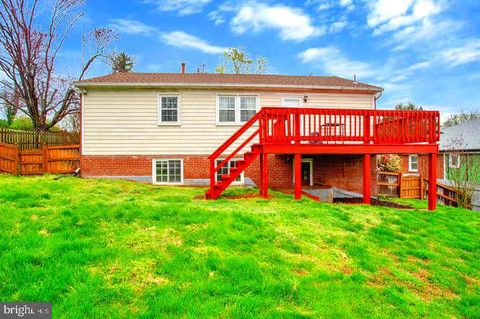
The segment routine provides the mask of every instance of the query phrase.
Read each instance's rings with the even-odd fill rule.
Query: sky
[[[74,68],[82,56],[81,33],[95,27],[110,27],[120,35],[112,47],[135,57],[135,72],[180,72],[180,62],[187,62],[187,72],[196,72],[198,65],[206,64],[206,72],[213,72],[216,66],[221,63],[223,50],[230,47],[244,47],[253,58],[264,56],[269,62],[266,73],[296,75],[336,75],[352,79],[356,73],[358,80],[383,87],[385,91],[378,103],[379,108],[391,108],[398,103],[412,102],[425,108],[441,110],[443,120],[452,113],[480,106],[480,0],[368,0],[246,1],[228,0],[224,1],[204,0],[86,0],[84,17],[70,36],[63,53],[65,68]],[[109,71],[105,65],[97,64],[89,73],[89,77],[105,74]]]

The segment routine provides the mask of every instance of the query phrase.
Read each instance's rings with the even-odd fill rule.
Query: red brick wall
[[[167,158],[171,159],[176,158],[180,158],[184,160],[184,179],[193,179],[208,178],[209,163],[206,156],[132,156],[117,155],[113,156],[82,156],[81,163],[81,173],[82,177],[113,176],[152,176],[152,160],[155,159]]]
[[[428,170],[429,164],[428,160],[429,156],[427,155],[419,155],[418,168],[418,174],[421,174],[424,178],[428,178]],[[439,179],[443,179],[444,177],[444,161],[443,154],[438,154],[437,159],[437,178]],[[407,155],[400,155],[401,159],[401,171],[404,173],[409,173],[408,160],[409,156]]]
[[[152,160],[163,158],[182,158],[184,162],[184,179],[207,179],[209,175],[209,162],[206,156],[173,156],[82,156],[81,165],[81,177],[116,176],[152,176]],[[304,158],[314,158],[313,165],[313,182],[317,184],[326,184],[362,193],[362,156],[352,156],[330,155],[328,156],[304,156]],[[293,155],[269,155],[269,187],[287,189],[293,187]],[[245,177],[250,177],[258,186],[259,178],[259,159],[257,158],[246,170]],[[374,184],[376,180],[375,163],[375,157],[372,157],[372,173],[371,179]]]

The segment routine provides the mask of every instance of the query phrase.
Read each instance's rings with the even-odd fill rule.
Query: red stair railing
[[[260,118],[263,114],[263,110],[260,110],[235,133],[228,139],[215,151],[208,157],[210,161],[210,189],[212,192],[216,182],[216,173],[236,155],[257,136],[260,135],[261,129],[262,131]],[[239,138],[250,128],[254,125],[258,120],[259,122],[259,128],[256,130],[241,144],[229,155],[218,165],[216,165],[216,159],[220,156]],[[261,136],[259,141],[261,144]]]

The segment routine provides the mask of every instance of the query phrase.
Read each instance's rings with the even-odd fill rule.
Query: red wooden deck
[[[268,154],[294,154],[295,162],[295,176],[301,176],[301,154],[364,154],[363,166],[364,202],[370,204],[370,154],[392,153],[403,154],[429,154],[429,181],[431,189],[436,189],[436,180],[435,171],[440,133],[440,115],[438,111],[404,111],[340,109],[264,107],[214,152],[210,157],[210,188],[206,195],[210,199],[216,199],[242,172],[256,157],[260,155],[261,171],[260,194],[268,198]],[[250,145],[251,150],[244,153],[244,159],[237,162],[237,167],[230,170],[230,174],[222,176],[222,180],[217,182],[215,178],[217,172],[230,160]],[[301,180],[295,180],[295,198],[301,198]],[[216,159],[227,154],[233,145],[239,145],[217,166]],[[429,209],[434,210],[436,206],[435,197],[429,198]]]

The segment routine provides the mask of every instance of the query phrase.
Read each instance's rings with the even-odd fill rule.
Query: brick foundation
[[[164,158],[181,158],[184,162],[184,180],[205,180],[209,178],[209,162],[206,156],[182,156],[178,155],[166,156],[130,156],[126,155],[104,156],[82,156],[81,163],[81,177],[143,177],[148,178],[152,176],[152,160]],[[313,184],[329,185],[361,193],[362,189],[362,155],[332,155],[312,156],[304,155],[303,158],[313,158]],[[293,187],[293,155],[269,155],[269,187],[274,188],[289,189]],[[258,158],[245,170],[245,177],[252,179],[258,186],[259,178],[259,160]],[[375,194],[376,169],[375,157],[372,157],[371,167],[372,193]]]

